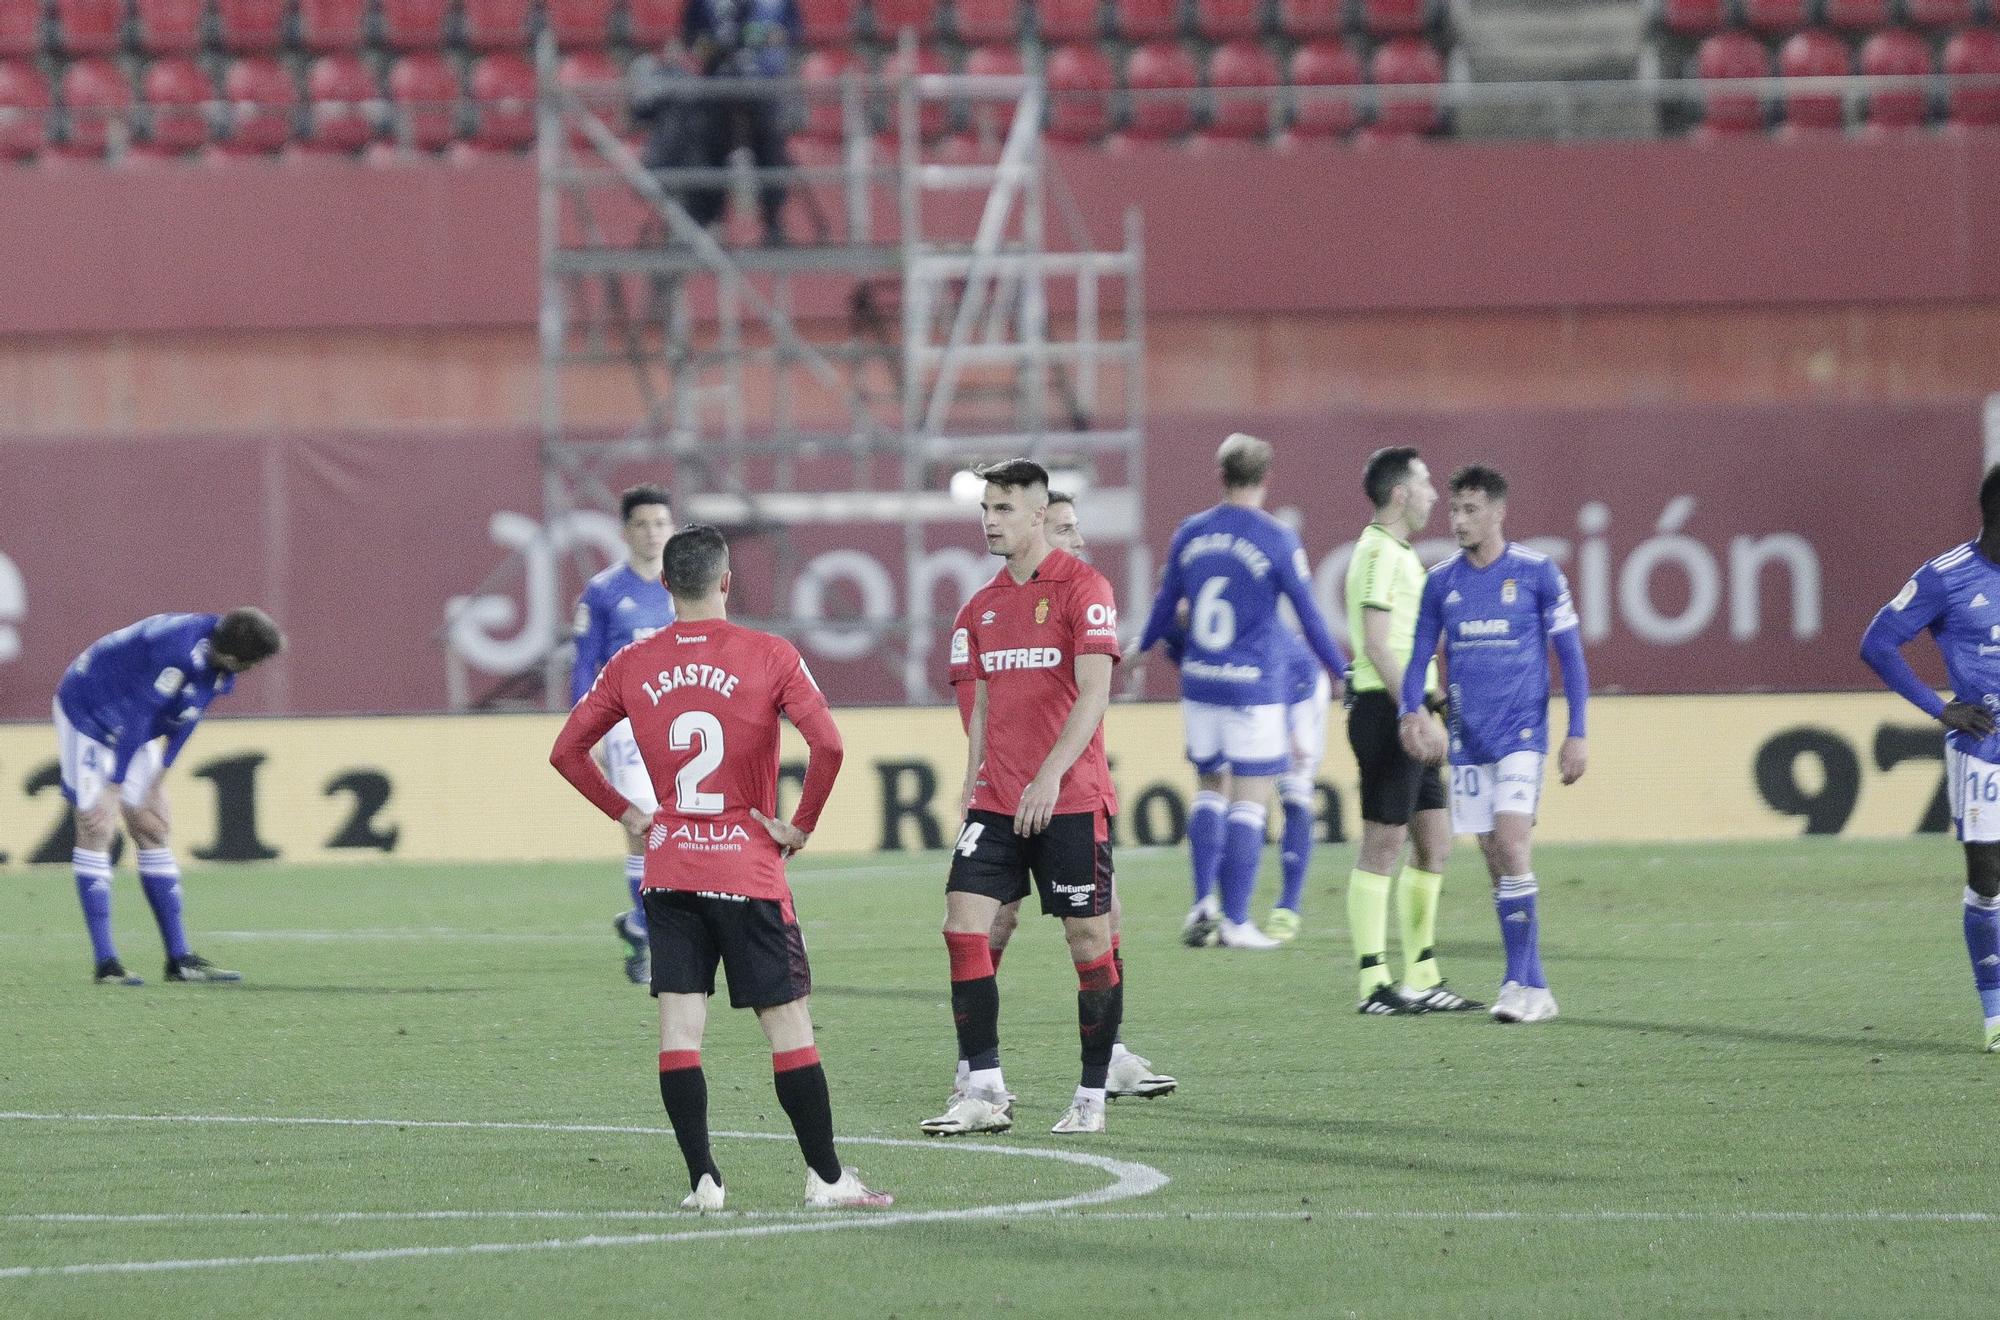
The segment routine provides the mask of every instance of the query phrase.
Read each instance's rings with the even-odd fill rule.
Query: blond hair
[[[1239,432],[1227,437],[1217,452],[1217,461],[1224,486],[1230,489],[1254,487],[1265,484],[1274,455],[1273,445],[1263,439]]]

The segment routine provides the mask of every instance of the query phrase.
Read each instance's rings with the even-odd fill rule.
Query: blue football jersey
[[[170,766],[210,703],[233,688],[235,674],[212,666],[209,641],[221,617],[214,614],[161,614],[148,617],[96,641],[71,664],[60,681],[57,697],[65,717],[83,735],[114,750],[115,760],[111,781],[120,784],[136,751],[157,737],[169,738],[163,761]]]
[[[1548,557],[1509,542],[1491,565],[1478,569],[1461,551],[1432,569],[1427,577],[1420,605],[1413,658],[1405,674],[1403,708],[1420,706],[1425,665],[1421,663],[1442,636],[1449,692],[1449,760],[1456,765],[1488,765],[1515,751],[1548,751],[1549,645],[1552,637],[1579,627],[1565,575]]]
[[[1286,677],[1286,691],[1284,699],[1287,704],[1296,704],[1314,697],[1323,670],[1302,636],[1288,627],[1281,627],[1279,644]]]
[[[1871,635],[1884,635],[1898,647],[1928,629],[1942,655],[1956,700],[1983,707],[2000,717],[2000,567],[1978,552],[1975,542],[1966,542],[1923,565],[1877,615],[1869,630]],[[1946,739],[1953,748],[1990,763],[2000,763],[2000,733],[1983,739],[1951,731]]]
[[[1189,616],[1179,663],[1183,698],[1211,705],[1242,706],[1286,703],[1292,687],[1285,663],[1284,641],[1290,630],[1277,609],[1280,598],[1291,601],[1311,649],[1325,669],[1344,677],[1348,660],[1332,636],[1308,586],[1309,564],[1296,534],[1262,510],[1223,504],[1188,518],[1175,533],[1162,582],[1141,640],[1141,650],[1171,635],[1179,602],[1187,601]]]
[[[675,621],[675,614],[670,593],[661,581],[643,576],[621,561],[596,574],[588,583],[577,605],[574,623],[576,655],[571,678],[572,706],[583,697],[610,658],[631,642],[648,638]]]

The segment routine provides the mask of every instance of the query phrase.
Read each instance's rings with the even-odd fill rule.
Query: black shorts
[[[717,962],[725,969],[732,1007],[758,1009],[779,1006],[809,995],[811,979],[802,935],[789,902],[663,889],[646,889],[642,894],[650,942],[653,994],[714,994]]]
[[[1446,809],[1448,801],[1441,769],[1410,758],[1400,741],[1396,703],[1385,690],[1356,693],[1348,713],[1348,739],[1360,772],[1360,815],[1365,822],[1405,826],[1416,811]]]
[[[1094,812],[1056,814],[1042,832],[1024,839],[1013,830],[1013,816],[975,809],[967,815],[954,849],[946,892],[968,892],[989,896],[1004,905],[1026,897],[1031,879],[1040,892],[1043,913],[1063,917],[1091,917],[1110,912],[1113,888],[1113,865],[1107,818]]]

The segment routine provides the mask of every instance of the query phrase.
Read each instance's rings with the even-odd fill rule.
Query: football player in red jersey
[[[953,1013],[969,1079],[946,1113],[921,1124],[936,1136],[1007,1130],[1013,1123],[998,1052],[998,998],[989,939],[999,908],[1038,888],[1044,913],[1060,917],[1079,979],[1078,1008],[1084,1072],[1071,1104],[1052,1130],[1060,1134],[1103,1131],[1107,1068],[1122,1012],[1122,988],[1111,943],[1112,860],[1108,821],[1116,809],[1101,727],[1118,653],[1116,605],[1109,582],[1088,564],[1050,545],[1045,534],[1049,481],[1043,467],[1019,458],[983,469],[982,517],[990,551],[1005,558],[1007,567],[969,601],[964,653],[977,675],[964,792],[965,820],[953,849],[944,935],[950,957]]]
[[[1174,1077],[1154,1072],[1150,1061],[1126,1048],[1121,1031],[1114,1039],[1106,1086],[1107,1097],[1154,1098],[1172,1093],[1178,1085]],[[955,618],[951,643],[949,677],[964,725],[969,730],[978,677],[969,654],[970,620],[975,617],[970,598]],[[1054,547],[1078,556],[1086,545],[1073,495],[1051,490],[1043,527],[1046,539]],[[995,973],[1017,926],[1020,900],[1001,905],[988,938]],[[1126,967],[1119,941],[1121,908],[1114,879],[1111,913],[1111,944],[1121,984],[1125,982]],[[970,1064],[961,1055],[949,1104],[955,1104],[967,1085]]]
[[[667,540],[662,577],[674,599],[675,623],[617,652],[573,711],[555,743],[550,762],[595,806],[647,841],[642,891],[651,948],[651,988],[661,1007],[661,1096],[689,1169],[688,1209],[721,1210],[724,1186],[708,1144],[707,1091],[699,1054],[718,961],[726,972],[732,1007],[753,1008],[772,1047],[776,1089],[808,1164],[807,1205],[879,1208],[892,1203],[838,1163],[828,1093],[808,1010],[810,974],[785,872],[785,859],[805,846],[839,771],[843,744],[824,697],[791,642],[727,622],[726,604],[731,582],[726,541],[716,529],[695,524]],[[589,753],[600,737],[627,718],[661,806],[650,815],[613,788]],[[790,823],[776,819],[780,717],[789,718],[808,742],[810,757],[800,801]]]

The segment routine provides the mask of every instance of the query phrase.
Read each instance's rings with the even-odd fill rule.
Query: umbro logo
[[[629,611],[637,608],[636,602],[628,596],[620,599],[615,609],[622,611]]]
[[[2000,965],[2000,954],[1989,954],[1985,958],[1981,959],[1978,965],[1984,967]]]
[[[1462,597],[1455,589],[1449,592],[1445,599],[1445,604],[1449,605],[1461,603]]]

